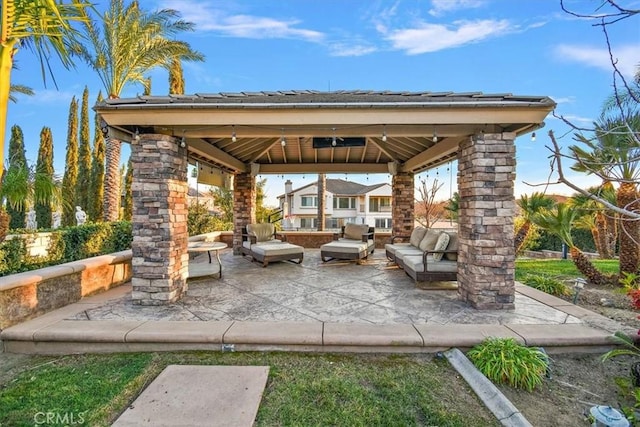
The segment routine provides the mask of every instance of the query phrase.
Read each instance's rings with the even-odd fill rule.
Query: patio
[[[259,350],[389,352],[433,352],[455,347],[468,348],[488,337],[511,337],[530,346],[543,346],[549,351],[600,351],[610,347],[612,333],[623,328],[614,321],[523,285],[516,284],[515,310],[477,310],[460,301],[456,290],[425,290],[417,288],[413,280],[395,266],[389,265],[382,251],[377,250],[363,266],[350,262],[321,263],[319,249],[306,249],[304,262],[300,265],[278,261],[265,268],[227,249],[220,254],[225,272],[222,279],[202,278],[190,281],[187,293],[180,301],[167,305],[149,306],[133,304],[129,283],[4,330],[1,335],[5,351],[20,353],[63,354],[85,352],[208,350],[214,351]],[[208,263],[207,254],[200,254],[191,262]]]

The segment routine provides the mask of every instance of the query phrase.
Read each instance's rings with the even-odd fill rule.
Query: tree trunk
[[[0,131],[0,157],[4,156],[5,139],[7,126],[6,125],[8,110],[8,106],[10,91],[10,83],[13,60],[13,53],[15,41],[8,40],[0,43]],[[0,158],[0,177],[2,177],[4,169],[4,159]]]
[[[106,167],[104,183],[104,221],[117,221],[119,217],[120,197],[120,172],[119,165],[120,161],[121,145],[121,141],[109,137],[106,142]]]
[[[639,229],[640,223],[627,217],[620,217],[620,228],[619,232],[620,244],[620,250],[619,254],[620,264],[620,274],[622,278],[624,273],[637,273],[640,263],[640,240]],[[638,196],[635,184],[628,182],[622,182],[618,190],[616,199],[619,207],[631,211],[637,212],[639,208],[637,201]]]
[[[573,261],[577,268],[587,279],[591,283],[597,285],[603,285],[607,284],[611,281],[608,277],[597,270],[593,264],[576,246],[570,248],[570,254]]]
[[[518,230],[514,238],[514,245],[516,254],[519,254],[522,250],[528,234],[530,230],[531,226],[531,222],[526,220]]]
[[[609,244],[608,237],[610,233],[608,229],[608,223],[604,212],[597,212],[595,216],[595,220],[596,228],[592,229],[592,233],[597,250],[601,259],[613,259],[613,252],[611,252],[611,247]]]

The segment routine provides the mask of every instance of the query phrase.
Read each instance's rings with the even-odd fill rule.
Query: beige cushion
[[[449,232],[450,239],[447,248],[447,250],[453,250],[457,251],[458,249],[458,234],[455,232]],[[446,259],[452,261],[457,261],[457,253],[448,253],[444,255]]]
[[[442,251],[446,250],[449,243],[450,237],[446,232],[442,232],[439,236],[435,246],[434,249],[436,251]],[[444,254],[442,253],[434,253],[433,255],[433,259],[437,262],[442,260]]]
[[[427,272],[457,272],[457,262],[444,260],[439,262],[434,262],[433,257],[429,254],[427,257]],[[417,272],[425,272],[425,266],[423,263],[423,255],[417,256],[407,256],[403,258],[403,263],[406,270],[411,270]]]
[[[440,232],[432,229],[428,229],[424,237],[420,242],[419,247],[422,251],[433,250],[438,239]]]
[[[411,234],[410,238],[409,243],[417,248],[424,237],[427,231],[426,227],[419,226],[415,227]]]
[[[355,242],[349,239],[349,241],[345,240],[333,241],[329,243],[323,244],[321,247],[321,251],[328,252],[346,253],[351,254],[363,252],[368,251],[372,243],[370,239],[369,242]]]
[[[257,224],[251,224],[247,225],[247,232],[256,236],[256,242],[263,242],[268,241],[273,239],[275,228],[274,224],[268,223],[259,223]]]
[[[264,256],[272,256],[291,255],[293,259],[293,257],[303,254],[304,248],[300,246],[291,244],[284,242],[278,243],[265,243],[253,245],[250,249],[256,254]]]
[[[344,238],[355,240],[362,240],[362,235],[368,233],[369,226],[365,224],[360,225],[351,223],[346,223],[344,231]]]

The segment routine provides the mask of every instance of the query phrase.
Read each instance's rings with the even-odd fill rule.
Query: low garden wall
[[[131,277],[131,249],[111,254],[94,257],[16,274],[0,277],[0,330],[50,311],[78,301],[83,297],[105,291],[129,281]]]

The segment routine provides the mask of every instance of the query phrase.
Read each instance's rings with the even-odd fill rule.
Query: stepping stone
[[[181,425],[188,426],[245,426],[249,427],[253,425],[266,383],[269,370],[269,366],[212,366],[168,365],[158,376],[137,398],[112,426],[121,427],[147,425],[156,427]]]

